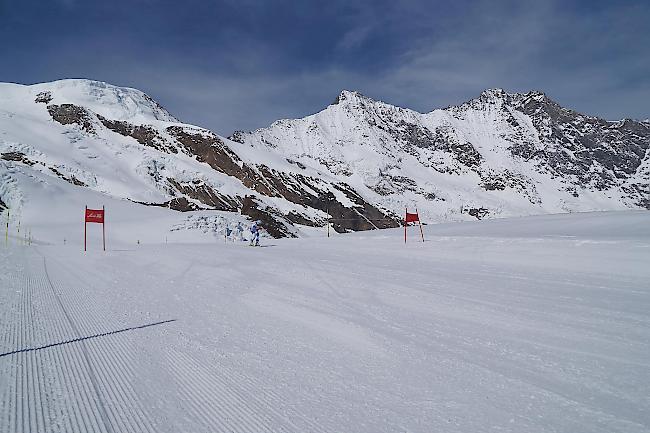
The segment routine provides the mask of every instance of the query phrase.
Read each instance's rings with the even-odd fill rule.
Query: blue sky
[[[220,1],[120,0],[95,2],[88,0],[0,0],[0,81],[28,84],[64,78],[90,78],[142,89],[184,121],[207,127],[227,136],[234,130],[262,127],[279,118],[303,117],[327,106],[342,89],[357,90],[373,98],[421,111],[458,104],[477,96],[485,88],[500,87],[510,91],[541,90],[564,106],[610,119],[650,117],[650,1],[422,1],[418,0],[390,1],[284,1],[224,0]]]

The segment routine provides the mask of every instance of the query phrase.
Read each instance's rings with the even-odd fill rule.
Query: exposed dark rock
[[[349,186],[347,184],[340,183],[332,185],[344,194],[357,206],[353,207],[346,207],[342,205],[337,201],[329,204],[329,213],[333,218],[333,226],[337,231],[342,232],[350,230],[354,231],[397,227],[401,226],[399,217],[390,213],[387,211],[383,211],[368,203]]]
[[[646,183],[635,183],[627,186],[623,186],[622,189],[623,191],[632,196],[637,198],[636,204],[641,207],[650,210],[650,182]]]
[[[352,207],[347,207],[340,203],[332,193],[321,189],[319,180],[297,174],[292,176],[263,167],[260,171],[266,176],[273,188],[280,192],[281,196],[294,203],[320,210],[329,214],[335,222],[333,226],[338,231],[343,232],[351,230],[364,230],[376,228],[396,227],[400,226],[396,218],[368,203],[348,185],[344,183],[339,183],[331,185],[345,194],[356,206]],[[307,191],[305,187],[319,194],[315,195]]]
[[[53,172],[56,175],[67,182],[77,186],[87,187],[87,185],[83,182],[79,180],[74,176],[72,176],[68,177],[63,174],[56,168],[52,166],[48,166],[49,170]]]
[[[418,185],[414,180],[404,176],[387,175],[380,171],[380,180],[374,185],[369,185],[368,187],[378,194],[385,196],[397,193],[402,193],[406,191],[419,191]]]
[[[112,120],[107,119],[100,115],[96,116],[105,127],[121,135],[131,137],[138,141],[139,143],[167,153],[178,153],[178,149],[173,145],[169,143],[154,129],[150,126],[146,125],[134,125],[124,121]]]
[[[259,203],[251,196],[247,196],[243,198],[241,214],[249,216],[253,220],[257,220],[261,221],[261,225],[273,238],[296,237],[292,233],[288,231],[286,226],[278,220],[283,217],[272,209],[268,208],[260,209]]]
[[[27,165],[32,166],[36,163],[27,158],[23,153],[19,152],[7,152],[1,154],[0,159],[10,161],[21,162]]]
[[[133,202],[148,206],[163,207],[182,212],[192,211],[199,210],[199,207],[195,204],[191,202],[185,197],[178,197],[170,200],[166,202],[160,203],[154,203],[135,201]]]
[[[219,137],[207,131],[203,131],[203,133],[195,133],[187,132],[183,127],[177,126],[167,127],[167,131],[176,138],[189,154],[196,156],[197,160],[206,163],[216,170],[239,179],[245,186],[254,190],[264,195],[275,197],[280,196],[276,192],[272,191],[267,182],[254,170],[248,165],[243,163],[239,157],[227,147]]]
[[[431,192],[427,192],[423,194],[425,198],[430,201],[446,201],[446,199],[442,197],[437,196],[435,193]]]
[[[1,154],[1,158],[4,160],[13,161],[22,161],[22,160],[25,156],[23,153],[19,152],[7,152]]]
[[[229,140],[242,144],[245,142],[245,138],[243,137],[247,134],[244,131],[238,130],[228,137]]]
[[[383,196],[387,196],[392,194],[396,192],[394,186],[384,179],[374,185],[368,185],[368,188],[378,194]]]
[[[173,210],[182,211],[180,212],[194,211],[200,209],[194,203],[190,202],[187,198],[183,197],[179,197],[171,200],[166,203],[166,207],[167,207]]]
[[[442,126],[435,129],[433,136],[432,148],[446,152],[451,153],[458,162],[470,168],[474,169],[478,168],[482,161],[482,156],[474,147],[471,143],[467,142],[463,143],[459,142],[452,128],[447,126]]]
[[[213,168],[238,179],[247,187],[263,195],[271,197],[283,197],[293,203],[329,212],[332,217],[339,220],[334,228],[341,231],[371,229],[377,227],[396,227],[400,224],[393,218],[365,201],[348,186],[337,183],[336,188],[344,191],[358,207],[348,208],[337,202],[333,195],[326,201],[320,198],[323,193],[319,185],[323,183],[318,179],[314,179],[300,174],[284,173],[270,168],[263,164],[252,166],[245,163],[216,136],[208,132],[200,133],[192,133],[179,126],[172,126],[166,130],[178,140],[189,153],[195,155],[199,161],[207,163]],[[269,209],[262,210],[258,209],[250,212],[264,212],[269,218],[274,215]],[[320,193],[317,197],[305,188]],[[323,224],[323,221],[314,221],[313,224]],[[280,232],[280,228],[275,228],[276,233]],[[368,222],[368,218],[377,222]]]
[[[49,113],[54,120],[63,125],[76,124],[80,126],[84,130],[90,133],[94,133],[95,132],[93,124],[92,125],[91,115],[85,108],[73,105],[74,104],[64,104],[60,105],[48,105],[47,108]]]
[[[316,160],[327,168],[331,173],[348,177],[353,175],[353,173],[345,162],[332,159],[315,158]]]
[[[9,207],[3,202],[1,198],[0,199],[0,211],[3,211]]]
[[[531,92],[515,104],[515,108],[530,117],[546,147],[542,152],[524,143],[512,147],[513,155],[539,161],[539,165],[556,176],[564,178],[572,176],[578,186],[600,190],[605,190],[618,185],[620,181],[628,178],[636,172],[650,147],[650,129],[646,123],[629,120],[613,122],[584,115],[562,107],[539,92]]]
[[[471,168],[475,168],[479,166],[482,160],[481,154],[476,150],[472,144],[468,142],[462,143],[455,142],[451,142],[449,148],[450,151],[455,155],[457,160],[462,164],[466,166]]]
[[[479,220],[489,215],[489,210],[481,207],[482,208],[471,208],[463,210],[470,215],[478,219]]]
[[[38,93],[35,99],[35,103],[43,103],[48,104],[53,99],[50,91],[46,91]]]
[[[398,125],[400,129],[400,134],[401,139],[412,145],[422,148],[426,148],[435,147],[438,142],[436,134],[429,129],[416,124],[412,124],[401,121]]]
[[[397,190],[401,192],[406,191],[416,191],[418,187],[417,182],[405,176],[395,176],[391,175],[389,178],[392,183],[399,186]]]
[[[297,166],[303,170],[307,169],[305,168],[307,167],[303,164],[301,162],[292,160],[293,159],[286,158],[286,161],[289,162],[289,163]]]
[[[190,198],[197,200],[215,210],[235,212],[239,210],[241,200],[239,197],[235,198],[220,194],[209,186],[199,181],[198,183],[182,183],[172,178],[167,178],[167,182],[180,193]]]
[[[503,179],[498,177],[495,177],[491,178],[483,179],[483,181],[481,185],[485,190],[489,191],[500,190],[500,191],[505,190],[506,186],[506,185]]]
[[[305,217],[305,216],[294,211],[291,211],[285,215],[285,218],[292,223],[306,226],[315,227],[319,227],[322,225],[320,222],[314,221]]]
[[[501,172],[484,171],[479,173],[482,180],[480,186],[487,191],[502,191],[508,188],[512,188],[524,196],[533,204],[540,204],[541,200],[538,194],[536,186],[527,178],[520,174],[511,173],[508,169]]]

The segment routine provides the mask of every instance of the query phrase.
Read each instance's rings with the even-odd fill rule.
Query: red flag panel
[[[85,222],[90,223],[104,223],[104,210],[102,209],[86,209],[85,218]]]
[[[405,223],[419,221],[419,217],[417,213],[406,213]]]

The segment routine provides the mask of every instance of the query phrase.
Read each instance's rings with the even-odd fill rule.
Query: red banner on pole
[[[407,229],[408,223],[413,222],[417,222],[420,228],[420,229],[422,240],[424,243],[424,238],[423,234],[422,225],[419,218],[419,214],[417,212],[417,207],[416,209],[416,213],[409,213],[407,208],[405,211],[404,228],[404,238],[405,244],[407,241]]]
[[[408,213],[407,211],[405,219],[405,223],[414,222],[419,222],[419,215],[416,213]]]
[[[85,215],[85,222],[88,223],[104,223],[104,209],[90,209],[86,208]]]
[[[102,209],[88,209],[86,206],[84,217],[84,251],[87,251],[87,223],[102,223],[102,228],[103,250],[106,251],[105,244],[105,210],[103,206]]]

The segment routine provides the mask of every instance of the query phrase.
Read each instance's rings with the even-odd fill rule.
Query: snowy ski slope
[[[196,243],[191,239],[137,245],[126,239],[115,240],[105,254],[94,248],[85,255],[78,240],[62,244],[1,247],[0,261],[0,432],[7,432],[489,432],[648,432],[650,421],[650,212],[633,211],[545,216],[426,226],[427,242],[403,244],[401,229],[294,240],[265,240],[263,248],[251,248],[238,243]]]

